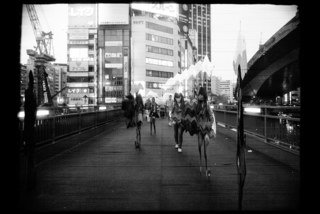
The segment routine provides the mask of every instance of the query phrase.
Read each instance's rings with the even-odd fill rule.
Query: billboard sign
[[[96,27],[96,21],[97,23],[96,16],[96,5],[94,4],[69,4],[68,7],[68,26],[71,27]]]
[[[69,71],[86,71],[90,70],[87,68],[89,67],[88,65],[88,61],[70,61],[69,64]]]
[[[99,12],[98,17],[98,24],[101,25],[118,25],[116,24],[124,25],[129,24],[129,4],[98,4],[98,8]]]
[[[149,12],[163,15],[177,18],[178,16],[178,4],[174,3],[167,3],[163,4],[159,3],[132,3],[132,9],[135,9]]]
[[[89,38],[89,30],[87,29],[69,29],[69,40],[88,40]]]

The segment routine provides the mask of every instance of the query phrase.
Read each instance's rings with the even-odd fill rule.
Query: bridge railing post
[[[78,117],[78,133],[82,132],[81,131],[81,119],[82,121],[81,115],[81,111],[80,107],[77,107]]]
[[[52,142],[56,141],[55,140],[56,134],[56,121],[57,117],[55,115],[51,118],[52,120]]]
[[[267,134],[267,107],[263,107],[262,109],[264,110],[264,134],[265,142],[267,142],[267,137],[268,139]]]

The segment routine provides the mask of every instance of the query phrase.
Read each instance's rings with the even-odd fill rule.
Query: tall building
[[[29,75],[28,77],[29,73],[27,69],[27,66],[25,65],[20,64],[20,96],[22,100],[25,96],[25,91],[28,87]]]
[[[68,7],[68,62],[67,83],[68,89],[67,93],[68,101],[68,105],[72,106],[93,105],[97,104],[97,37],[97,4],[69,4]]]
[[[211,87],[211,93],[216,95],[220,95],[220,83],[221,79],[220,78],[216,76],[212,76],[211,79],[211,84],[212,82]]]
[[[220,83],[220,95],[222,95],[226,96],[228,100],[232,102],[233,100],[233,85],[231,81],[229,80],[221,80]]]
[[[129,87],[130,51],[130,47],[129,4],[98,4],[98,62],[99,60],[98,69],[98,89],[99,103],[120,103],[125,95],[129,95]]]
[[[189,12],[189,33],[191,37],[197,41],[195,45],[197,49],[197,61],[204,59],[205,56],[208,56],[209,60],[212,61],[211,56],[211,11],[210,4],[189,4],[190,11]],[[198,84],[203,83],[203,85],[207,90],[208,93],[211,93],[212,90],[211,85],[211,78],[204,74],[202,77],[200,73],[197,79]]]
[[[67,95],[67,91],[68,90],[64,89],[67,85],[67,70],[68,66],[67,64],[59,63],[55,63],[53,64],[54,70],[54,81],[53,79],[54,85],[54,92],[55,94],[59,92],[59,94],[55,97],[55,101],[57,97],[64,97],[66,100]]]
[[[209,56],[208,57],[211,62],[211,11],[210,4],[192,4],[188,6],[190,7],[189,23],[189,29],[193,29],[197,31],[197,37],[198,41],[197,44],[198,56],[198,60],[202,60],[205,56]]]
[[[38,71],[36,67],[35,66],[35,58],[31,56],[30,55],[26,65],[27,75],[28,75],[30,70],[31,71],[33,72],[34,80],[34,89],[37,99],[37,104],[40,105],[42,104],[40,102],[41,98],[39,97],[43,96],[44,102],[45,103],[49,102],[48,101],[48,93],[40,90],[38,89],[44,87],[44,83],[38,81]],[[45,71],[47,75],[46,79],[47,81],[51,96],[54,94],[54,70],[53,65],[49,62],[45,64]],[[29,81],[28,76],[27,77],[27,82]]]
[[[142,84],[143,88],[141,92],[142,96],[146,96],[151,91],[157,93],[159,97],[163,95],[164,91],[161,87],[168,79],[174,76],[181,71],[181,55],[179,29],[177,22],[177,5],[166,4],[155,6],[152,3],[140,9],[139,4],[132,4],[132,50],[131,54],[132,58],[131,82],[136,85]]]

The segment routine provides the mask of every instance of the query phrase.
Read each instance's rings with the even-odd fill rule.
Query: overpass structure
[[[253,96],[265,99],[274,98],[285,94],[300,87],[300,66],[299,62],[300,42],[300,26],[299,13],[293,18],[270,38],[265,44],[261,45],[256,54],[252,57],[248,63],[248,70],[243,81],[243,95],[246,100]]]

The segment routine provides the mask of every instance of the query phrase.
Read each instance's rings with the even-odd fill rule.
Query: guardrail
[[[260,113],[252,113],[244,112],[244,130],[246,134],[256,137],[262,140],[267,143],[282,149],[298,155],[300,154],[300,107],[284,106],[252,106],[244,105],[244,110],[247,107],[258,109],[260,109]],[[214,105],[212,110],[214,111],[217,122],[227,127],[232,128],[237,128],[237,106],[233,105]]]
[[[97,108],[93,108],[84,112],[78,108],[77,113],[70,113],[66,114],[54,115],[62,109],[57,110],[56,108],[49,108],[50,112],[54,112],[53,115],[42,118],[37,118],[35,124],[35,139],[36,147],[43,145],[74,134],[80,133],[85,130],[97,127],[111,121],[118,118],[123,115],[123,111],[121,109],[105,110],[100,110]],[[24,121],[20,120],[19,124],[20,134],[20,145],[23,149],[23,133]]]

